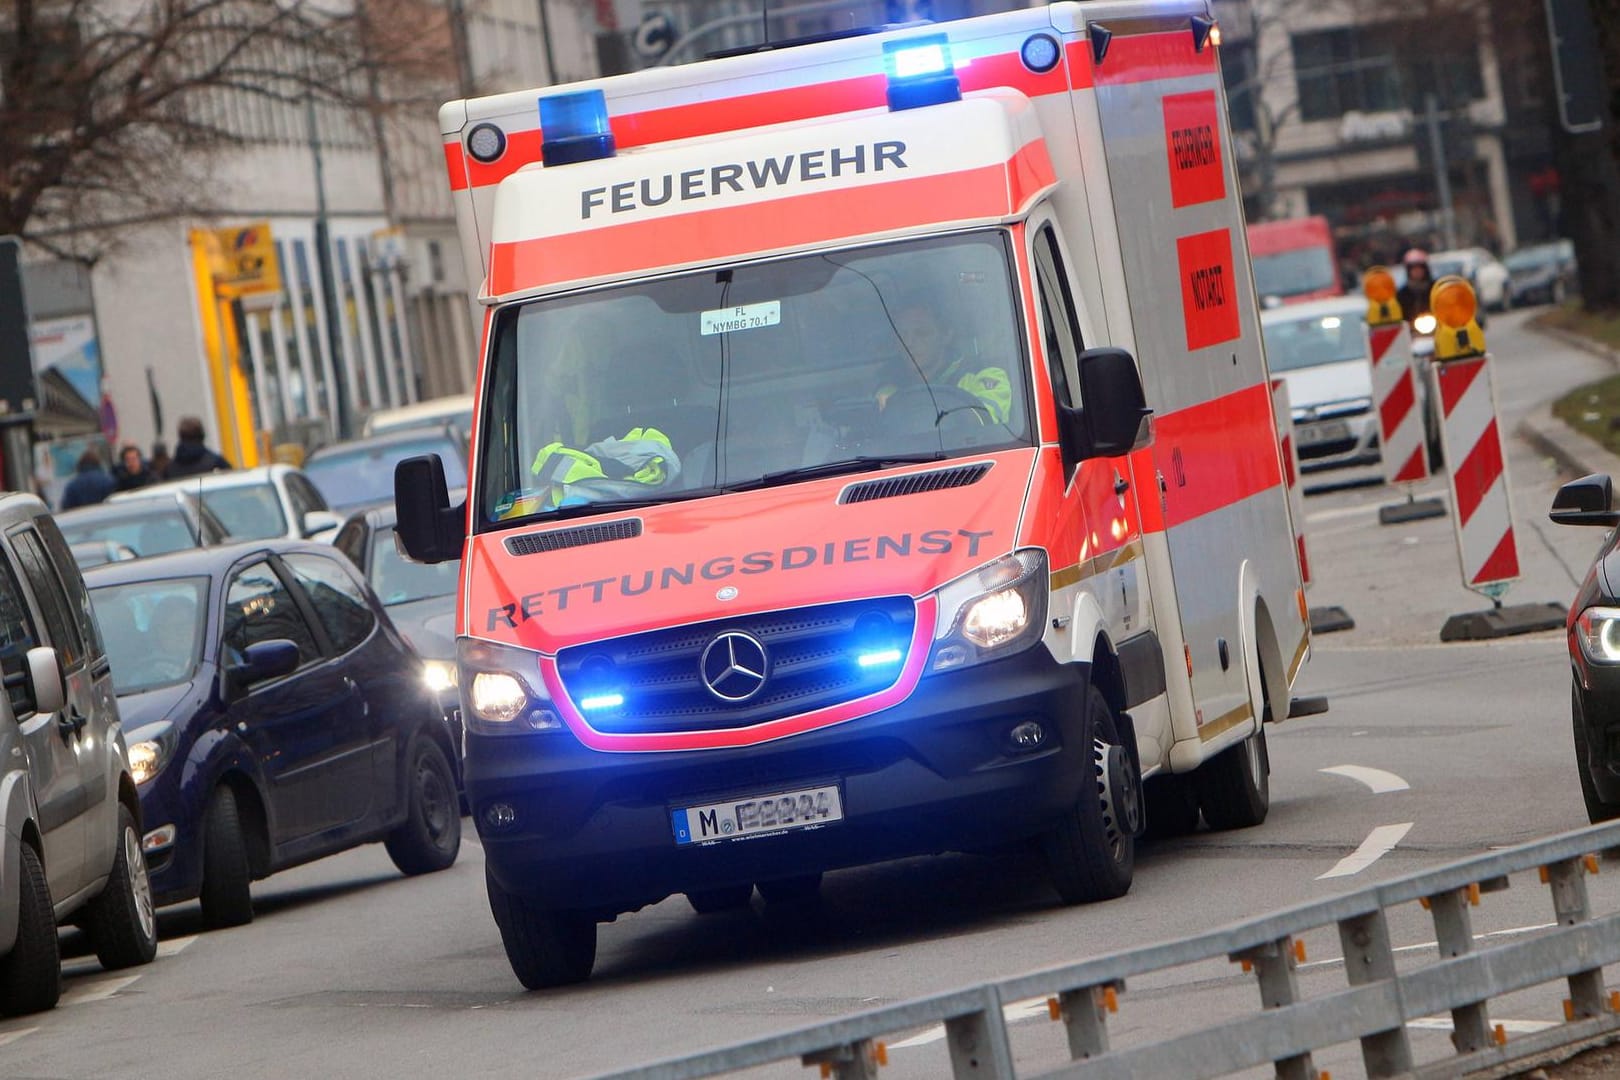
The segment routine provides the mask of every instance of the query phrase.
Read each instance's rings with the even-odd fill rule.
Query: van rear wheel
[[[1238,744],[1230,747],[1192,773],[1197,782],[1200,808],[1211,829],[1222,830],[1250,827],[1263,823],[1269,811],[1269,757],[1266,746],[1264,728],[1261,722],[1253,734]]]
[[[1115,899],[1130,890],[1134,871],[1135,839],[1131,819],[1140,817],[1140,806],[1118,805],[1140,797],[1140,781],[1133,775],[1134,756],[1119,746],[1119,726],[1107,701],[1095,686],[1087,686],[1085,701],[1086,714],[1081,737],[1092,747],[1087,776],[1076,804],[1042,840],[1051,879],[1065,905]]]
[[[533,990],[581,982],[588,978],[594,965],[597,937],[597,924],[588,914],[546,909],[530,898],[509,892],[499,885],[486,868],[486,885],[491,911],[499,929],[506,954],[515,975],[526,989]]]
[[[53,906],[44,870],[34,849],[25,843],[21,845],[20,902],[17,938],[10,952],[0,958],[0,1015],[19,1015],[44,1011],[55,1007],[60,997],[61,979],[57,928],[53,917]]]

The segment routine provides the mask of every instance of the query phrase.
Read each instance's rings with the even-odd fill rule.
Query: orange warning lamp
[[[1380,265],[1369,268],[1363,276],[1362,288],[1369,302],[1367,322],[1370,327],[1384,326],[1403,321],[1403,314],[1396,298],[1397,290],[1393,276],[1386,267]]]
[[[1475,320],[1478,305],[1475,292],[1467,279],[1454,275],[1448,275],[1438,280],[1431,289],[1430,308],[1438,323],[1434,336],[1436,361],[1441,362],[1478,356],[1484,354],[1485,346],[1483,331]]]

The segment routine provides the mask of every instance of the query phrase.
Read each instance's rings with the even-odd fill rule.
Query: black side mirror
[[[459,559],[465,537],[464,519],[465,505],[451,507],[443,464],[437,453],[404,459],[395,468],[396,527],[395,533],[405,555],[414,562],[437,563]]]
[[[1083,409],[1060,408],[1060,435],[1066,455],[1073,454],[1073,460],[1119,456],[1147,446],[1152,439],[1151,410],[1146,404],[1144,388],[1133,357],[1124,349],[1103,347],[1086,350],[1079,358],[1079,372]]]
[[[1557,492],[1549,516],[1554,523],[1565,525],[1579,525],[1613,527],[1620,525],[1620,512],[1614,509],[1611,477],[1606,474],[1593,474],[1564,484]]]
[[[237,687],[244,688],[254,683],[292,673],[298,666],[300,657],[298,647],[293,641],[286,639],[272,639],[248,645],[244,650],[241,662],[230,667],[229,674],[232,681]]]

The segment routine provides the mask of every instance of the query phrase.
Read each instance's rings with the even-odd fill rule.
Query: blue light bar
[[[883,47],[886,72],[888,77],[887,100],[891,112],[960,100],[961,92],[951,53],[948,37],[945,33],[886,42]]]
[[[543,165],[548,167],[614,157],[616,150],[603,91],[595,89],[541,98],[539,102]]]
[[[860,667],[867,668],[890,665],[899,662],[903,655],[902,651],[896,647],[877,651],[865,653],[858,656],[857,662]]]
[[[614,708],[621,706],[624,702],[624,696],[619,693],[609,693],[584,697],[580,702],[580,708],[587,710],[594,710]]]

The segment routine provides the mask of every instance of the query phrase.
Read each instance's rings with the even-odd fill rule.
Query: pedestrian
[[[113,470],[113,476],[119,491],[133,490],[147,485],[153,482],[153,475],[144,459],[138,446],[132,443],[125,443],[120,450],[120,460]]]
[[[153,442],[152,452],[147,464],[147,470],[152,477],[154,483],[160,482],[166,478],[171,461],[165,442],[161,440]]]
[[[167,467],[165,477],[170,480],[218,471],[227,471],[233,468],[232,463],[205,446],[205,430],[200,419],[190,416],[181,418],[177,426],[178,443],[172,461]]]
[[[79,458],[75,475],[67,484],[63,495],[60,509],[65,510],[101,503],[118,488],[113,477],[103,468],[100,456],[94,448],[87,448]]]

